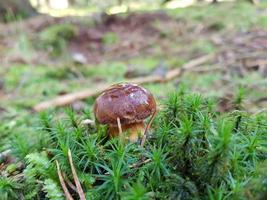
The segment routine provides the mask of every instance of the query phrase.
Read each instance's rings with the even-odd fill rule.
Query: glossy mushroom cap
[[[125,83],[113,85],[104,91],[96,100],[94,107],[94,113],[96,118],[99,123],[103,124],[107,124],[111,126],[117,126],[117,118],[119,118],[122,125],[134,123],[143,121],[143,120],[151,115],[156,109],[156,103],[154,98],[151,93],[147,90],[135,84]]]

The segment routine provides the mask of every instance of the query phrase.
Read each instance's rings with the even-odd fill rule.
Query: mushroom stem
[[[122,132],[127,132],[127,134],[125,138],[131,141],[132,142],[136,142],[140,136],[142,136],[145,130],[145,125],[143,121],[139,122],[130,124],[121,125]],[[115,137],[119,135],[120,133],[119,127],[117,126],[109,126],[109,130],[108,131],[109,137]]]

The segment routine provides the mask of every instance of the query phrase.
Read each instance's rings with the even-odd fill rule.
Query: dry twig
[[[139,162],[133,164],[128,167],[130,168],[133,169],[131,168],[136,168],[148,163],[152,160],[150,159],[145,159],[147,160],[142,160]]]
[[[78,193],[78,192],[74,184],[68,179],[67,175],[63,172],[62,174],[64,179],[66,183],[69,187],[69,188]]]

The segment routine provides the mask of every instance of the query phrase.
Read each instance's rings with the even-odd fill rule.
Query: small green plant
[[[122,144],[118,138],[110,139],[106,137],[106,127],[90,127],[83,125],[80,121],[85,118],[76,114],[70,109],[66,111],[67,119],[55,121],[48,113],[41,113],[42,130],[39,129],[47,140],[45,147],[40,152],[31,153],[26,156],[27,165],[24,171],[24,180],[21,188],[17,188],[8,184],[3,184],[5,194],[18,194],[18,191],[28,198],[60,199],[64,198],[57,174],[55,161],[58,161],[70,192],[75,199],[78,195],[71,186],[74,182],[68,158],[68,149],[72,152],[73,160],[79,180],[88,199],[122,199],[126,200],[165,199],[178,199],[185,200],[194,199],[227,200],[250,199],[247,192],[254,197],[260,197],[265,194],[257,191],[266,192],[264,181],[266,177],[262,174],[262,170],[257,170],[266,159],[267,154],[266,143],[266,113],[259,113],[255,115],[236,110],[230,113],[217,113],[215,102],[196,94],[189,94],[182,88],[177,93],[173,93],[164,103],[164,109],[160,111],[153,125],[151,136],[147,139],[144,149],[137,143]],[[235,99],[236,109],[242,109],[243,92],[241,89]],[[27,148],[18,148],[25,154]]]
[[[46,198],[50,199],[51,200],[62,200],[64,199],[64,195],[58,185],[54,180],[50,179],[46,179],[44,182],[44,191],[47,193]]]
[[[39,38],[41,42],[41,47],[45,48],[45,49],[50,51],[51,55],[55,55],[56,56],[61,54],[64,50],[69,40],[73,38],[76,34],[77,30],[76,30],[75,26],[74,26],[70,24],[57,24],[44,29],[40,34]]]
[[[18,198],[18,194],[17,192],[21,187],[21,185],[15,181],[10,178],[4,177],[1,176],[0,179],[0,199],[3,200],[14,199]]]
[[[117,43],[119,39],[117,34],[113,32],[107,32],[103,37],[102,42],[103,40],[103,43],[107,45],[111,45]]]
[[[0,20],[5,22],[6,23],[12,22],[14,21],[18,21],[22,20],[22,19],[27,17],[27,14],[22,12],[16,12],[16,13],[10,9],[8,10],[2,14],[2,17],[1,15]]]

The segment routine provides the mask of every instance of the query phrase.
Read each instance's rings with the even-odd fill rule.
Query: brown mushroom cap
[[[108,124],[111,126],[117,126],[117,118],[120,118],[121,125],[134,123],[142,121],[153,113],[156,109],[156,103],[154,98],[151,93],[147,90],[135,84],[124,83],[113,85],[104,91],[96,100],[94,107],[94,113],[97,120],[102,124]]]

